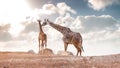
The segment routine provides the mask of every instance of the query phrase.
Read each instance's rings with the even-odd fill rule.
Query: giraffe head
[[[44,21],[42,25],[43,26],[44,26],[50,23],[47,23],[50,21],[48,19],[44,19]]]
[[[36,20],[39,22],[41,22],[41,20]]]

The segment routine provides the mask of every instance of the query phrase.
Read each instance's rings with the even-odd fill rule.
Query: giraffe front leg
[[[80,47],[79,52],[80,50],[80,57],[82,52],[81,48]]]
[[[38,44],[39,50],[40,52],[40,39],[38,37],[39,46]]]
[[[68,43],[64,42],[64,50],[67,51]]]
[[[78,56],[79,50],[77,50],[77,52],[76,56]]]
[[[43,55],[43,53],[44,43],[42,39],[41,50]]]
[[[68,43],[66,42],[66,38],[65,37],[61,38],[63,39],[64,45],[64,51],[67,51]]]

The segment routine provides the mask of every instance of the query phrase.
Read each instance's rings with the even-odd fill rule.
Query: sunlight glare
[[[9,32],[12,34],[16,34],[17,32],[17,34],[21,31],[23,27],[20,25],[19,24],[23,21],[24,21],[27,15],[29,15],[29,14],[31,11],[31,9],[27,2],[27,0],[0,0],[0,24],[3,23],[10,23],[11,24],[11,28]]]

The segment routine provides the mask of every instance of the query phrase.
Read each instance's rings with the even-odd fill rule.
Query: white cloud
[[[75,14],[77,12],[75,10],[71,9],[71,7],[67,5],[67,4],[63,2],[64,3],[58,3],[57,6],[58,11],[57,11],[60,15],[64,15],[66,12],[70,12]]]
[[[116,30],[113,32],[105,30],[101,30],[103,31],[97,31],[93,32],[95,31],[91,32],[82,34],[83,35],[83,39],[84,39],[83,45],[85,49],[89,56],[90,55],[94,55],[94,54],[98,55],[109,54],[113,54],[120,53],[119,48],[120,48],[119,44],[120,44],[119,40],[120,42],[120,38],[119,34],[120,36],[120,31]]]
[[[33,16],[40,15],[51,15],[56,14],[57,9],[55,5],[51,4],[45,4],[41,7],[43,8],[37,9],[39,8],[35,8],[32,13],[29,14],[32,14]]]
[[[70,26],[70,28],[76,29],[80,29],[83,28],[82,23],[83,22],[79,19],[79,15]]]
[[[120,1],[118,0],[88,0],[89,6],[89,7],[93,8],[93,9],[98,11],[102,9],[104,9],[109,6],[113,4],[115,4],[119,2],[120,4]]]
[[[37,54],[38,48],[37,50],[37,45],[33,44],[33,42],[30,42],[26,40],[17,40],[13,41],[9,41],[5,43],[4,42],[0,48],[0,51],[7,51],[8,53],[8,51],[12,52],[10,51],[15,52],[15,51],[18,52],[22,52],[20,51],[26,52],[30,50],[34,50]],[[1,45],[1,41],[0,43]],[[28,44],[28,42],[29,42],[29,43]],[[32,45],[31,46],[31,44],[32,44]]]
[[[12,36],[8,31],[10,28],[10,24],[5,24],[7,25],[0,25],[0,43],[2,41],[3,42],[12,40]]]
[[[97,31],[105,30],[109,30],[113,31],[117,29],[117,27],[118,23],[116,19],[109,15],[105,15],[97,16],[93,15],[87,16],[78,16],[75,20],[74,18],[69,15],[71,14],[66,14],[65,16],[61,16],[56,18],[55,23],[65,26],[69,27],[74,30],[81,30],[82,32],[85,31],[83,32]]]
[[[82,28],[82,30],[86,32],[91,31],[95,30],[93,31],[107,30],[112,30],[116,29],[116,26],[117,22],[112,16],[108,15],[104,15],[98,16],[93,15],[89,16],[78,16],[76,20],[74,21],[76,21],[76,25],[78,25],[79,21]],[[77,23],[77,21],[78,21],[78,22]]]
[[[70,25],[74,20],[73,16],[72,18],[71,15],[68,13],[67,12],[65,16],[60,16],[55,19],[55,23],[59,24],[63,26],[70,26]]]
[[[18,1],[14,0],[8,1],[10,0],[0,0],[0,23],[3,22],[10,22],[11,24],[15,23],[19,23],[19,22],[23,21],[26,16],[27,15],[28,15],[31,10],[27,2],[25,1],[27,0],[22,0]]]
[[[50,14],[55,14],[57,10],[56,6],[52,4],[45,4],[44,6],[43,4],[42,10],[44,10],[46,14],[47,12],[50,16]]]
[[[25,27],[22,32],[23,33],[36,32],[38,32],[39,28],[39,26],[37,22],[31,22],[24,24]]]
[[[33,14],[29,16],[34,17],[39,16],[40,18],[47,17],[53,15],[58,15],[63,16],[67,13],[71,13],[76,14],[76,11],[71,8],[71,7],[66,4],[67,3],[61,2],[63,3],[57,3],[57,5],[51,4],[44,4],[41,9],[37,9],[37,8],[34,10],[33,11],[31,14]]]

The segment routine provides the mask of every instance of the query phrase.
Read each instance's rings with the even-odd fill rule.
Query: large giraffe
[[[81,54],[83,49],[82,44],[82,38],[80,34],[81,33],[74,32],[70,30],[71,29],[63,26],[61,26],[52,22],[47,19],[46,21],[46,18],[42,25],[43,26],[47,25],[47,24],[54,28],[55,29],[62,33],[63,37],[64,46],[64,50],[67,51],[68,44],[73,44],[77,50],[77,54],[76,55],[78,56],[79,51],[81,56]]]
[[[40,50],[40,46],[42,51],[43,53],[44,44],[46,48],[47,46],[47,35],[43,32],[41,22],[41,20],[37,20],[39,23],[39,29],[40,29],[38,38],[39,46],[39,52]]]

